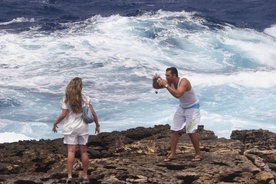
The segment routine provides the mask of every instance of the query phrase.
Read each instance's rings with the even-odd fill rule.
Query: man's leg
[[[178,141],[178,137],[179,135],[178,131],[171,131],[171,151],[170,156],[171,158],[175,158],[177,145]]]
[[[195,150],[195,157],[193,158],[199,158],[201,157],[200,148],[199,142],[198,133],[192,133],[188,134],[190,138],[192,143]]]
[[[191,108],[192,109],[187,109],[185,112],[186,117],[187,121],[186,133],[187,133],[192,143],[195,150],[195,155],[193,160],[191,161],[197,161],[201,160],[201,156],[200,149],[199,139],[197,131],[197,128],[200,121],[200,111],[199,109]]]
[[[175,158],[176,156],[176,151],[178,140],[179,134],[179,130],[180,130],[184,127],[185,119],[182,108],[179,105],[179,107],[175,113],[174,116],[173,121],[171,127],[170,141],[171,151],[169,155],[163,160],[166,161],[170,161],[170,160]]]
[[[176,156],[176,150],[178,139],[178,131],[171,131],[170,143],[171,145],[170,144],[171,149],[169,150],[171,150],[169,155],[163,160],[165,161],[170,161],[170,160],[175,158]]]

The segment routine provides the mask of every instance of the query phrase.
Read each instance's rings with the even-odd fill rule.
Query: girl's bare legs
[[[85,145],[79,145],[79,148],[82,161],[83,167],[83,178],[86,179],[88,178],[87,172],[88,173],[89,160],[87,152],[87,146]]]
[[[68,174],[68,178],[72,178],[73,166],[75,157],[76,145],[68,145],[68,149],[67,164]]]

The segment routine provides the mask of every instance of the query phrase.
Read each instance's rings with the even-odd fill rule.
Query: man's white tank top
[[[200,102],[199,101],[199,100],[196,95],[193,89],[189,90],[191,91],[185,91],[185,93],[179,98],[180,106],[183,108],[188,108]],[[178,81],[178,86],[179,86],[181,81],[184,77],[180,78],[179,83]],[[176,89],[174,85],[175,84],[171,84],[171,87],[175,89]]]

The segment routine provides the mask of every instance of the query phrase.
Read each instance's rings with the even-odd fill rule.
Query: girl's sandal
[[[194,157],[191,161],[193,162],[202,161],[202,157],[201,156],[198,156]]]

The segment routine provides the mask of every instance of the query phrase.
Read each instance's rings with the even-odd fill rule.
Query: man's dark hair
[[[166,71],[171,71],[171,74],[174,75],[175,74],[177,78],[178,76],[178,70],[174,67],[169,67],[171,68],[167,68]]]

